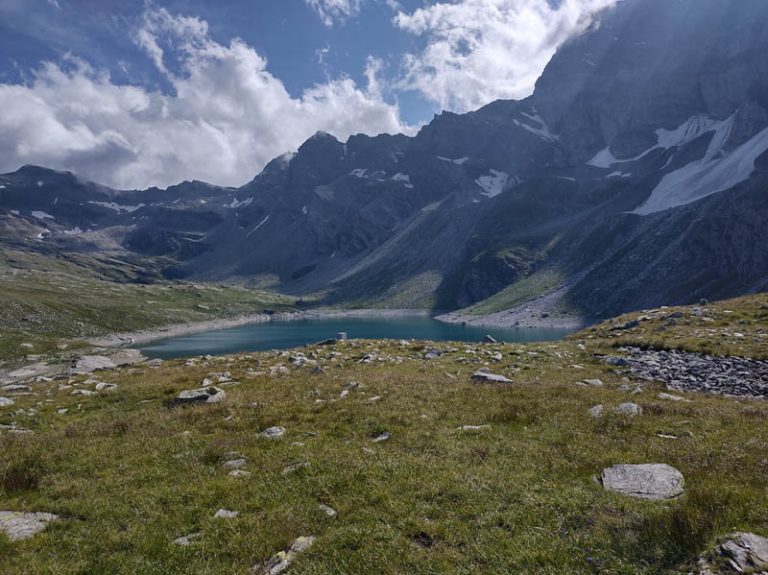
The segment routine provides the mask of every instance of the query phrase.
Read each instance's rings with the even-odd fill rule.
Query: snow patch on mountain
[[[708,132],[713,131],[720,133],[725,133],[729,136],[735,117],[734,115],[725,120],[721,121],[714,120],[705,116],[698,115],[692,117],[677,128],[673,130],[659,129],[655,132],[658,139],[658,147],[668,149],[681,146],[690,143],[700,136]]]
[[[232,209],[238,209],[236,208],[246,207],[253,202],[253,198],[249,198],[243,201],[239,201],[235,198],[233,198],[232,202],[224,207]]]
[[[482,194],[489,198],[492,198],[502,193],[510,177],[507,173],[491,169],[489,175],[482,176],[475,181],[484,191]]]
[[[624,160],[617,159],[608,147],[597,153],[586,165],[603,169],[610,169],[619,164],[634,162],[639,160],[658,149],[669,149],[686,145],[706,133],[714,131],[713,140],[710,145],[710,149],[714,146],[720,151],[730,136],[735,118],[735,114],[724,120],[717,121],[702,115],[695,115],[673,130],[661,129],[655,130],[658,143],[637,156]]]
[[[756,159],[768,149],[768,127],[730,153],[724,153],[723,147],[730,134],[730,127],[720,126],[709,146],[704,158],[666,175],[653,191],[647,201],[632,213],[640,215],[647,215],[693,202],[713,194],[727,190],[748,179],[754,171]]]
[[[462,165],[471,159],[468,157],[463,157],[455,159],[453,159],[441,156],[437,156],[437,159],[443,161],[451,163],[458,165]]]
[[[414,187],[410,181],[410,175],[402,173],[398,173],[391,177],[392,181],[403,183],[406,188],[411,189]]]
[[[559,137],[551,132],[545,121],[541,117],[535,110],[533,115],[523,112],[520,113],[528,120],[534,123],[534,125],[524,121],[514,120],[513,121],[515,125],[547,141],[555,141],[559,139]]]
[[[37,218],[38,219],[56,219],[51,215],[43,211],[32,211],[31,213],[33,217]]]
[[[365,178],[367,173],[367,169],[362,169],[358,168],[351,171],[349,175],[350,175],[357,178]]]
[[[246,236],[250,236],[268,222],[270,218],[270,214],[267,214]]]
[[[135,205],[123,205],[112,202],[88,201],[89,204],[96,205],[113,210],[117,212],[124,213],[131,213],[145,206],[143,203]]]

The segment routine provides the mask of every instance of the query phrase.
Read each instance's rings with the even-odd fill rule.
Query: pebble
[[[373,443],[379,443],[387,441],[391,438],[391,433],[386,431],[374,437],[372,440]]]
[[[600,387],[604,386],[604,382],[602,380],[598,379],[586,379],[581,381],[587,385],[596,387]]]
[[[492,426],[488,425],[465,425],[460,427],[459,426],[458,430],[463,431],[477,431],[481,430],[488,429]]]
[[[114,390],[118,388],[118,385],[113,383],[99,382],[95,385],[95,389],[98,391],[109,391]]]
[[[249,477],[253,474],[251,472],[241,469],[236,469],[231,471],[228,475],[232,477],[239,478]]]
[[[334,519],[337,515],[337,511],[332,508],[326,505],[320,503],[319,508],[322,512],[323,512],[329,517]]]
[[[202,537],[202,533],[193,533],[186,536],[180,537],[172,541],[172,544],[180,546],[189,546],[197,540]]]
[[[286,475],[290,474],[304,468],[307,468],[311,466],[309,462],[300,462],[291,464],[283,468],[281,474]]]

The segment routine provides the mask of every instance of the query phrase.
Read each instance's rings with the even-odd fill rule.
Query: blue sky
[[[186,178],[236,186],[250,180],[272,157],[294,150],[317,129],[327,131],[344,140],[353,133],[413,132],[440,110],[469,111],[499,98],[521,98],[531,94],[535,81],[555,49],[615,0],[206,0],[0,0],[0,171],[9,171],[24,163],[36,163],[76,173],[118,187],[166,186]]]
[[[207,0],[155,0],[152,5],[166,8],[173,13],[198,16],[209,24],[211,37],[222,44],[234,37],[242,38],[268,60],[269,70],[282,81],[294,98],[313,84],[323,83],[330,77],[348,75],[358,83],[364,83],[364,72],[368,55],[380,58],[390,70],[396,68],[403,54],[416,51],[424,44],[423,39],[400,30],[391,24],[395,11],[384,2],[369,2],[351,17],[335,20],[332,26],[327,26],[313,7],[301,0],[229,0],[222,2]],[[59,60],[66,52],[85,59],[95,65],[109,70],[116,83],[140,84],[153,89],[168,90],[168,85],[126,31],[139,27],[147,5],[143,1],[107,0],[30,0],[7,2],[0,1],[0,81],[19,82],[43,60]],[[416,124],[428,120],[440,108],[412,91],[408,94],[397,94],[408,104],[400,107],[405,122]],[[424,4],[419,0],[404,0],[398,3],[405,9],[415,9]]]

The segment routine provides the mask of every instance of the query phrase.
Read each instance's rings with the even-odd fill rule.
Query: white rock
[[[262,573],[264,575],[280,575],[289,569],[296,556],[310,548],[314,543],[315,537],[300,537],[296,539],[288,550],[277,553],[264,565],[254,567],[254,572]]]
[[[319,509],[324,512],[327,516],[331,518],[335,518],[337,515],[337,511],[332,508],[326,505],[320,503],[319,508]]]
[[[15,402],[11,399],[3,397],[0,397],[0,407],[9,407],[15,404]]]
[[[387,441],[391,438],[391,433],[386,431],[371,439],[373,443],[379,443]]]
[[[301,469],[310,467],[310,462],[299,462],[297,463],[291,464],[283,468],[281,475],[287,475],[297,471]]]
[[[180,537],[172,541],[172,544],[180,546],[189,546],[197,540],[202,537],[202,533],[193,533],[186,536]]]
[[[659,399],[678,402],[689,402],[692,400],[688,400],[680,396],[670,394],[666,393],[659,393],[658,395]]]
[[[59,520],[59,516],[48,513],[30,513],[7,511],[0,511],[0,531],[4,532],[11,541],[18,541],[30,538],[44,530],[48,523]]]
[[[103,382],[99,382],[95,385],[95,389],[98,391],[109,391],[114,390],[118,388],[118,384]]]
[[[273,426],[266,429],[259,434],[261,437],[269,439],[277,439],[281,437],[285,434],[286,430],[284,427],[278,426]]]
[[[211,387],[183,391],[175,398],[174,402],[176,405],[189,404],[200,404],[204,403],[211,404],[223,401],[226,397],[226,393],[222,390],[216,387],[211,386]]]
[[[603,415],[604,411],[604,406],[600,404],[593,407],[588,411],[589,415],[593,417],[594,418],[599,418]]]
[[[472,380],[480,382],[499,383],[513,383],[512,381],[504,376],[482,371],[476,371],[472,376]]]
[[[235,469],[241,469],[247,465],[247,459],[243,458],[238,458],[240,459],[235,459],[227,461],[223,464],[224,468],[232,470]]]
[[[236,469],[232,471],[231,470],[229,474],[228,475],[232,477],[239,478],[249,477],[253,474],[251,472],[241,469]]]
[[[642,408],[638,405],[634,403],[627,402],[621,404],[614,409],[617,414],[624,415],[630,417],[638,416],[642,414]]]
[[[458,430],[463,431],[477,431],[481,430],[488,429],[492,426],[488,425],[465,425],[460,427],[459,426]]]
[[[232,511],[224,509],[219,509],[214,516],[214,518],[218,518],[229,519],[236,518],[240,513],[236,511]]]

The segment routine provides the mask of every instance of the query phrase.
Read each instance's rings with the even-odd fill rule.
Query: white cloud
[[[355,16],[359,13],[361,0],[304,0],[318,15],[326,26],[331,27],[336,23],[342,23],[351,17]]]
[[[369,86],[360,88],[352,79],[342,77],[308,89],[299,97],[292,97],[279,79],[269,73],[266,60],[240,39],[223,46],[209,38],[207,24],[199,19],[174,16],[162,9],[148,11],[136,39],[173,87],[174,94],[168,95],[134,86],[115,85],[107,74],[71,57],[63,65],[48,63],[35,72],[32,81],[24,85],[0,85],[0,171],[10,171],[28,162],[72,171],[84,177],[122,188],[171,185],[185,179],[199,179],[223,185],[240,185],[254,177],[269,160],[286,151],[293,150],[316,131],[323,130],[345,140],[350,134],[407,131],[399,119],[399,109],[381,100],[375,59],[370,61],[366,70]]]
[[[394,24],[403,30],[427,38],[427,46],[422,52],[404,56],[404,76],[398,85],[402,89],[416,90],[443,108],[461,112],[477,108],[497,99],[526,97],[532,93],[536,81],[558,47],[569,38],[585,30],[597,12],[615,4],[617,0],[561,0],[556,6],[547,0],[457,0],[451,3],[440,2],[410,13],[400,12],[394,17]]]

